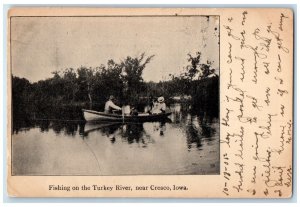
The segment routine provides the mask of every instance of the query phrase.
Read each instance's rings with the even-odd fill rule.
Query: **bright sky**
[[[219,19],[215,15],[208,18],[204,16],[192,17],[16,17],[12,18],[11,27],[12,73],[17,76],[26,78],[33,82],[54,76],[50,72],[71,67],[76,68],[81,66],[94,67],[106,64],[109,59],[113,59],[118,62],[128,56],[137,56],[144,52],[148,55],[155,55],[154,59],[147,65],[144,71],[143,77],[145,81],[153,81],[157,82],[166,78],[170,73],[175,74],[179,74],[188,63],[187,58],[188,53],[194,54],[198,51],[201,51],[203,55],[202,61],[214,61],[213,67],[219,72]]]

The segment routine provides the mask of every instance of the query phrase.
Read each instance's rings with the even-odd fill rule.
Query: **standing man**
[[[112,109],[118,110],[122,110],[121,109],[119,106],[115,105],[113,101],[115,100],[114,96],[112,95],[110,95],[109,99],[105,104],[105,108],[104,112],[107,113],[112,113]]]

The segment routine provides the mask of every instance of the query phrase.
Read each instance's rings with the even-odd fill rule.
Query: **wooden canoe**
[[[160,121],[166,119],[170,114],[171,116],[171,112],[158,114],[140,113],[137,115],[126,115],[122,116],[121,114],[107,114],[107,113],[90,110],[82,109],[84,117],[86,121],[108,121],[127,122],[139,122],[156,121]]]

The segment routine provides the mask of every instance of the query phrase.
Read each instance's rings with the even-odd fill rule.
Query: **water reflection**
[[[89,150],[93,150],[93,157],[97,157],[97,153],[99,153],[97,160],[100,160],[101,174],[133,174],[137,172],[143,174],[217,174],[219,170],[219,119],[215,117],[211,117],[202,112],[196,113],[190,112],[188,105],[180,104],[176,104],[171,107],[172,113],[168,120],[157,122],[133,123],[99,122],[71,121],[51,120],[31,120],[22,128],[22,124],[14,125],[13,131],[13,142],[14,152],[25,155],[31,151],[22,146],[31,139],[36,141],[35,137],[50,137],[54,133],[62,143],[66,142],[70,145],[69,141],[64,139],[68,137],[77,138],[83,142],[78,142],[78,139],[74,139],[73,147],[78,148],[79,152],[83,146],[89,146]],[[56,142],[48,140],[43,143],[43,138],[31,145],[41,144],[49,147],[49,142],[53,143],[53,148],[59,148],[66,145],[56,145]],[[14,172],[26,172],[24,169],[19,170],[18,159],[18,155],[13,157],[13,166],[16,166]],[[38,129],[40,134],[33,130]],[[112,163],[120,163],[116,166]],[[14,137],[19,134],[18,139]],[[38,163],[43,163],[39,159]],[[55,160],[56,165],[59,161]],[[20,158],[21,162],[24,158]],[[82,147],[78,146],[81,143]],[[46,174],[52,174],[48,172]]]
[[[159,131],[160,136],[164,136],[164,132],[166,131],[166,121],[164,121],[154,124],[154,131]]]
[[[141,143],[145,145],[142,147],[146,147],[145,137],[146,138],[150,138],[151,136],[145,132],[143,125],[143,123],[115,123],[99,122],[95,122],[93,123],[85,123],[85,124],[81,126],[81,131],[80,135],[84,138],[88,138],[90,135],[90,133],[101,133],[101,135],[106,137],[110,140],[112,144],[115,143],[116,139],[119,138],[124,142],[127,142],[128,144],[137,143]]]
[[[189,114],[189,119],[187,119],[187,125],[186,129],[187,139],[187,146],[189,150],[191,149],[194,144],[195,144],[197,149],[201,149],[202,144],[201,143],[201,138],[202,138],[201,134],[202,128],[199,126],[201,126],[198,121],[198,117],[190,117],[190,115]]]
[[[187,146],[188,150],[194,147],[201,150],[202,144],[202,139],[205,139],[209,141],[215,136],[216,130],[212,125],[213,123],[217,123],[218,119],[213,120],[213,117],[208,116],[204,113],[194,114],[188,113],[189,106],[179,104],[175,104],[171,109],[172,113],[169,119],[164,120],[160,122],[136,123],[101,122],[69,121],[47,120],[35,120],[30,122],[29,125],[27,121],[27,127],[23,129],[21,127],[18,129],[14,129],[14,133],[18,133],[20,131],[24,131],[28,130],[32,127],[38,127],[42,133],[47,133],[50,129],[54,131],[57,136],[61,134],[74,137],[78,134],[84,139],[88,139],[90,133],[99,133],[103,136],[106,136],[113,145],[118,137],[129,144],[136,143],[142,143],[143,147],[147,147],[147,143],[153,143],[154,139],[150,141],[152,134],[158,133],[160,137],[164,137],[167,130],[173,130],[171,129],[167,129],[167,123],[174,128],[178,128],[185,133]],[[152,126],[152,130],[145,131],[144,124]]]

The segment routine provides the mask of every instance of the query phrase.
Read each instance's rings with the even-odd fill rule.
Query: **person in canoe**
[[[153,109],[155,108],[158,103],[157,100],[157,98],[154,98],[151,94],[148,99],[148,105],[145,111],[149,113],[150,114],[152,114]]]
[[[157,101],[153,107],[153,108],[151,112],[152,114],[156,114],[165,113],[166,111],[166,105],[164,99],[164,97],[160,96],[162,97],[158,97],[157,100]]]
[[[112,102],[116,100],[115,99],[113,95],[110,95],[109,100],[105,103],[105,107],[104,112],[107,113],[112,113],[113,108],[114,110],[118,110],[118,111],[122,110],[121,107],[120,107],[113,103],[115,102]]]

